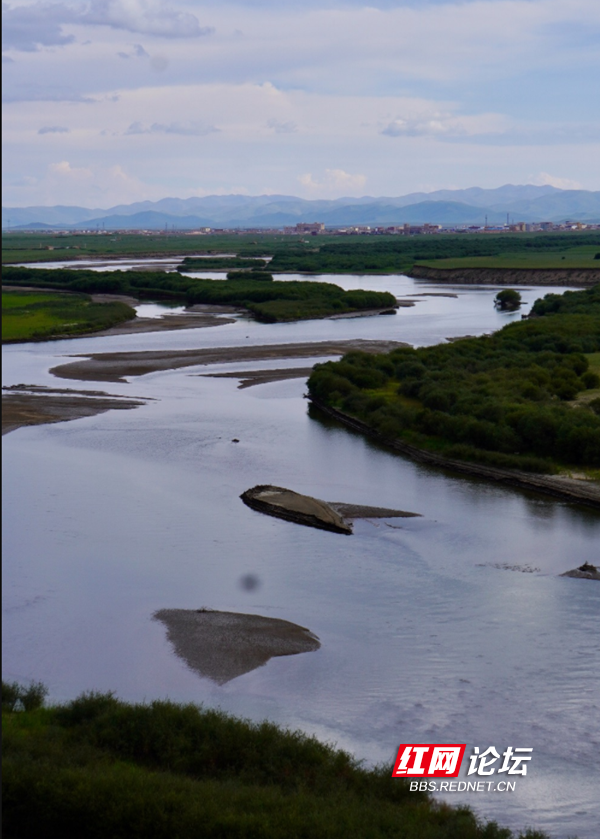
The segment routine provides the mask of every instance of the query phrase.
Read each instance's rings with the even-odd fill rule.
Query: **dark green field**
[[[596,366],[600,343],[600,284],[586,291],[547,296],[533,305],[537,318],[513,323],[491,335],[431,347],[398,349],[386,355],[370,355],[353,351],[338,361],[316,366],[308,382],[309,393],[321,402],[360,419],[386,439],[397,439],[449,458],[533,472],[584,471],[598,480],[600,464],[600,399],[595,395],[600,383]]]
[[[410,792],[406,781],[391,778],[391,766],[368,770],[348,754],[298,732],[285,731],[268,722],[254,724],[191,705],[182,706],[164,702],[133,706],[116,700],[111,695],[87,694],[61,707],[39,708],[44,692],[40,685],[25,691],[15,684],[2,685],[3,769],[3,835],[20,839],[75,836],[96,839],[327,839],[509,839],[515,834],[492,823],[483,824],[467,809],[434,802],[426,793]],[[545,834],[527,830],[528,839],[544,839]],[[15,710],[20,696],[28,710]]]
[[[13,342],[48,339],[60,336],[84,334],[105,329],[135,317],[135,310],[123,302],[93,303],[88,294],[42,293],[35,291],[2,291],[2,342]]]

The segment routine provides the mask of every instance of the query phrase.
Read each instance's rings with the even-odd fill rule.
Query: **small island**
[[[203,608],[198,610],[182,609],[161,609],[152,616],[166,626],[168,639],[173,645],[175,652],[192,670],[220,685],[263,665],[272,657],[292,655],[319,650],[320,640],[306,628],[284,620],[256,615],[220,611]]]
[[[583,579],[600,580],[600,570],[595,566],[586,562],[584,564],[575,569],[573,569],[562,574],[559,576]]]
[[[246,505],[262,513],[311,527],[349,535],[353,533],[351,519],[360,518],[376,518],[415,517],[421,514],[385,508],[325,501],[297,493],[285,488],[268,485],[258,485],[244,492],[240,497]]]

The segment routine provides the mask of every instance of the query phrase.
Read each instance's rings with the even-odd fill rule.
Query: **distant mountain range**
[[[183,199],[165,198],[155,202],[145,201],[103,209],[70,206],[2,207],[2,229],[127,229],[276,228],[306,222],[319,221],[330,227],[353,225],[388,225],[430,223],[449,225],[487,224],[494,225],[510,222],[563,222],[567,220],[600,223],[600,193],[584,190],[561,190],[551,186],[506,185],[495,189],[472,188],[457,190],[440,190],[429,193],[413,193],[399,197],[382,197],[342,198],[334,200],[309,200],[283,195],[246,196],[242,195],[211,196]]]

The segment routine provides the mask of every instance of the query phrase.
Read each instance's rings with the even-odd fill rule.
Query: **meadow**
[[[77,335],[103,330],[135,317],[135,310],[122,302],[94,303],[88,294],[41,293],[34,291],[2,290],[2,343],[50,339],[54,337]]]

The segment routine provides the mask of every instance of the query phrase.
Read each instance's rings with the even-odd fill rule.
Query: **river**
[[[533,747],[527,777],[517,776],[514,793],[456,793],[445,796],[517,830],[532,825],[556,837],[597,838],[600,731],[598,622],[600,587],[594,582],[557,576],[599,555],[600,517],[594,510],[413,463],[337,425],[310,415],[301,378],[239,390],[235,379],[208,378],[201,373],[308,364],[303,360],[251,362],[158,372],[103,388],[112,393],[148,397],[145,406],[59,424],[18,429],[4,438],[4,490],[3,678],[46,682],[52,701],[68,700],[85,690],[115,691],[121,699],[194,701],[255,720],[267,719],[320,736],[370,763],[393,760],[400,743],[465,743],[482,748]],[[494,310],[495,287],[448,287],[402,277],[335,277],[325,278],[346,287],[387,289],[402,297],[456,293],[457,297],[425,296],[393,316],[263,325],[244,319],[216,328],[80,339],[3,347],[4,382],[98,389],[98,383],[62,382],[47,371],[70,355],[94,352],[207,347],[357,338],[400,340],[422,345],[457,336],[492,331],[516,316]],[[175,656],[161,624],[151,619],[156,609],[204,607],[278,617],[306,626],[322,640],[319,651],[270,660],[266,665],[221,686],[200,677]],[[243,506],[241,491],[268,482],[328,500],[397,508],[420,513],[421,518],[357,521],[353,537],[324,532],[267,517]],[[521,289],[527,306],[549,289]],[[250,574],[258,583],[252,591],[241,583]]]

